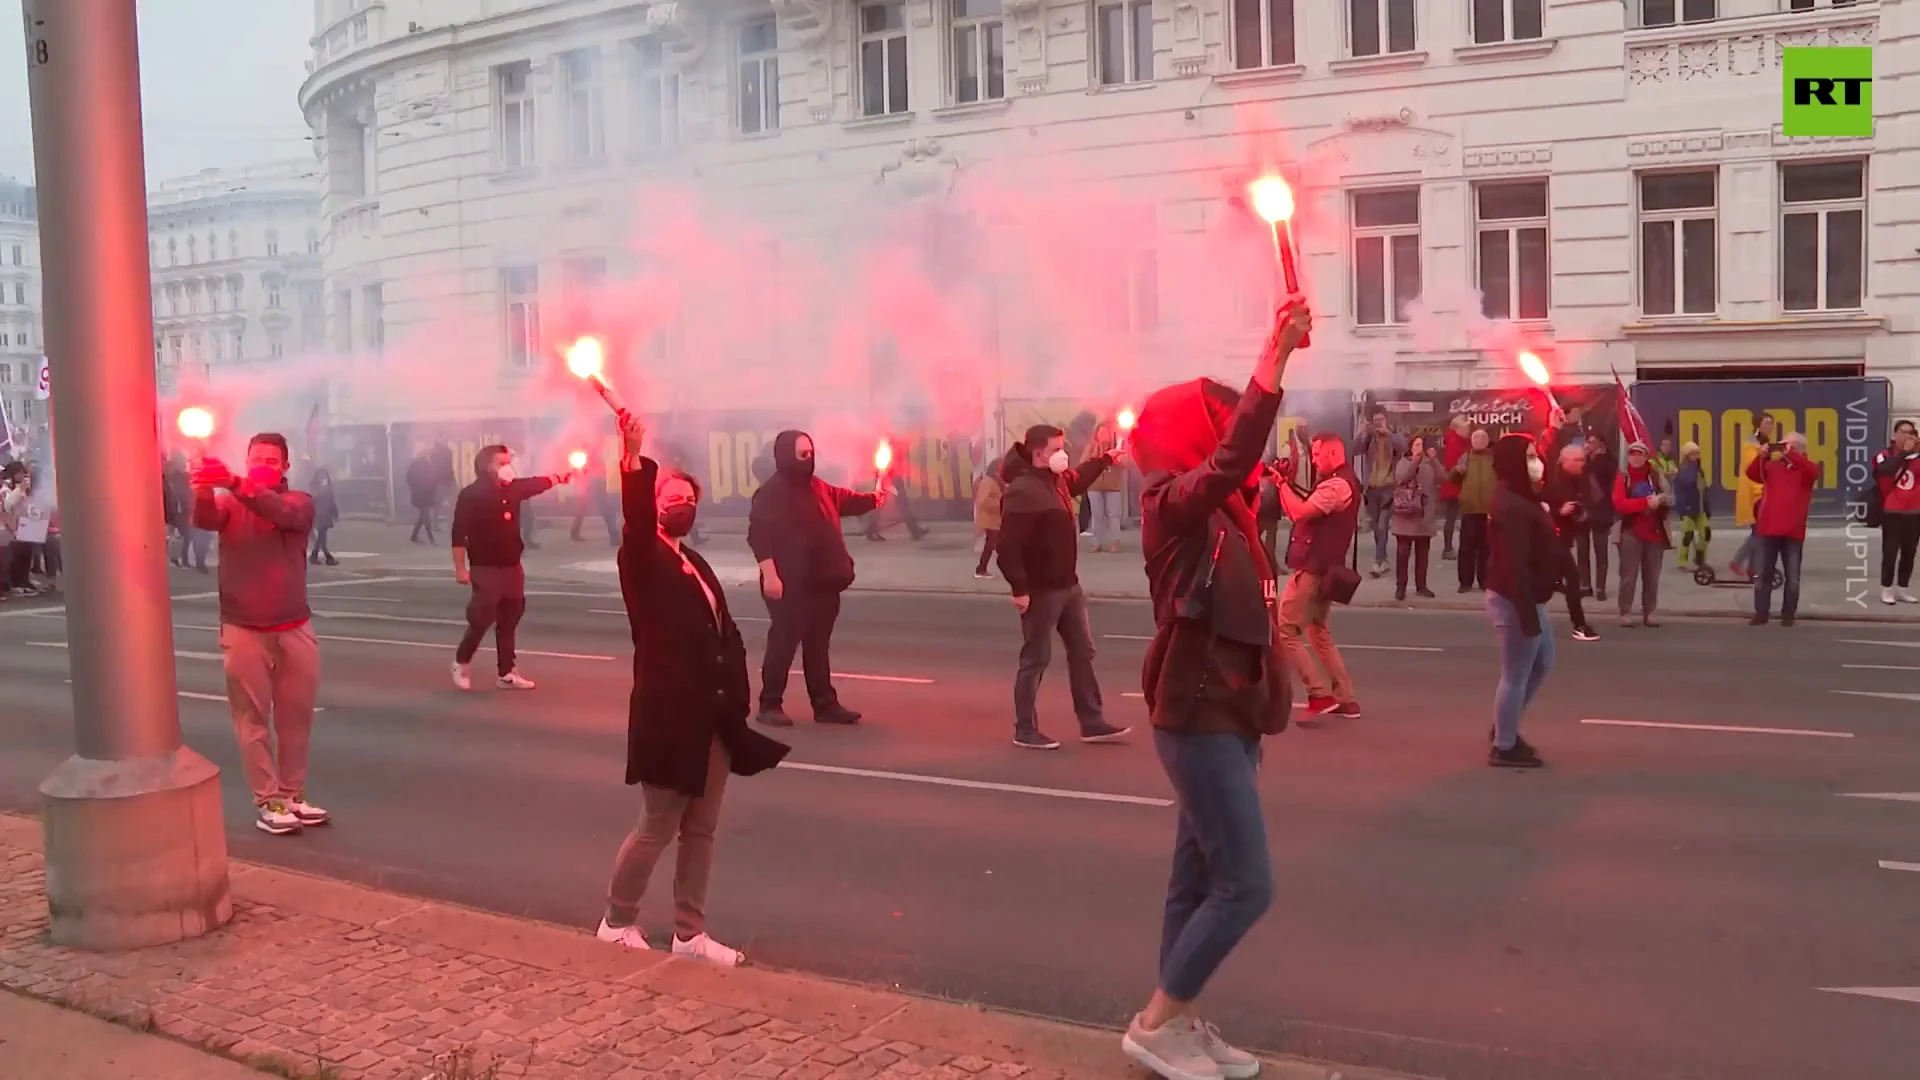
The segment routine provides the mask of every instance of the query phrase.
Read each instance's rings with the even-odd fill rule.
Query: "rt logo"
[[[1789,137],[1870,137],[1874,134],[1872,48],[1862,47],[1795,47],[1783,49],[1782,134]]]

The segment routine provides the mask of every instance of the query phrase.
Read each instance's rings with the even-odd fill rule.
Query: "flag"
[[[311,409],[305,429],[307,452],[310,459],[318,460],[321,412],[322,407],[320,402],[316,400]]]
[[[1617,370],[1610,366],[1618,393],[1620,405],[1620,424],[1624,441],[1629,445],[1638,442],[1650,447],[1653,443],[1650,429],[1635,405]]]

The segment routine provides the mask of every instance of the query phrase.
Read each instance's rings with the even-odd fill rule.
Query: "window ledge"
[[[1342,59],[1329,63],[1328,68],[1333,74],[1360,74],[1401,70],[1425,65],[1429,59],[1429,54],[1423,50]]]
[[[1107,84],[1095,82],[1090,85],[1087,92],[1094,95],[1103,94],[1115,94],[1144,91],[1153,89],[1156,84],[1151,81],[1135,81],[1119,83]]]
[[[1411,327],[1407,324],[1361,324],[1353,323],[1348,330],[1348,336],[1361,339],[1395,339],[1409,336]]]
[[[609,163],[609,158],[603,155],[593,157],[569,159],[560,164],[559,169],[568,172],[586,172],[605,168]]]
[[[1753,333],[1760,331],[1866,335],[1888,328],[1887,318],[1862,312],[1810,312],[1784,314],[1775,320],[1725,320],[1709,317],[1654,317],[1623,325],[1621,333],[1628,338],[1726,335]]]
[[[763,141],[777,138],[781,133],[781,129],[776,127],[754,132],[744,132],[734,128],[730,133],[731,140],[745,142]]]
[[[1484,43],[1458,47],[1453,50],[1453,56],[1457,61],[1469,63],[1527,59],[1532,59],[1547,56],[1556,50],[1558,42],[1554,37]]]
[[[857,117],[842,123],[843,129],[852,130],[886,128],[911,124],[915,119],[914,112],[901,112]]]
[[[1010,99],[1002,98],[990,100],[945,106],[932,110],[932,116],[937,119],[945,120],[1003,113],[1010,108]]]
[[[497,169],[490,174],[490,179],[496,183],[504,183],[521,182],[537,177],[540,171],[537,166],[525,166],[511,169]]]
[[[1240,69],[1216,74],[1213,81],[1218,85],[1226,87],[1256,86],[1296,80],[1306,75],[1306,66],[1297,63],[1263,68]]]

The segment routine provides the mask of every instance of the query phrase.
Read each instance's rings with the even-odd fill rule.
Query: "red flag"
[[[1653,444],[1651,432],[1643,417],[1634,404],[1629,393],[1616,370],[1610,367],[1618,390],[1620,406],[1620,424],[1624,441],[1629,445],[1637,442],[1651,448]]]

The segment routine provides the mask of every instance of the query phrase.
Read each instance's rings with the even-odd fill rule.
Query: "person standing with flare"
[[[312,496],[288,488],[289,447],[283,435],[262,432],[248,441],[245,476],[237,476],[219,459],[205,456],[191,474],[193,526],[218,536],[219,639],[228,697],[244,772],[257,809],[256,828],[275,836],[329,823],[329,812],[308,801],[308,754],[320,672],[320,652],[311,626],[307,587],[307,543],[316,518]],[[195,436],[183,422],[182,431],[197,439],[212,435],[210,430]]]
[[[573,472],[553,476],[517,478],[508,446],[492,445],[480,449],[473,460],[477,479],[458,494],[449,530],[455,581],[472,589],[466,612],[467,629],[451,665],[452,682],[460,691],[472,690],[471,663],[490,627],[494,632],[497,661],[496,685],[502,689],[531,690],[537,685],[517,672],[516,631],[526,607],[525,576],[522,560],[525,547],[520,518],[526,501],[572,480]]]

